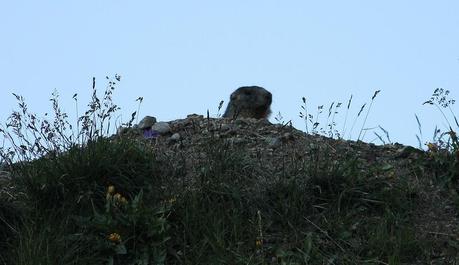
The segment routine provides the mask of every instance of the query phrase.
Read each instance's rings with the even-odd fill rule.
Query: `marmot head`
[[[238,106],[243,107],[241,106],[250,107],[260,107],[265,106],[269,108],[272,102],[272,94],[264,88],[257,86],[245,86],[239,88],[232,93],[229,100],[236,102]]]
[[[239,88],[232,93],[230,97],[230,101],[223,117],[236,118],[238,117],[247,118],[266,119],[270,113],[270,106],[272,102],[272,94],[264,88],[257,86],[245,86]]]

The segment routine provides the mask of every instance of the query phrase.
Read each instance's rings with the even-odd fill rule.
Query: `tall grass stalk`
[[[302,112],[301,110],[299,116],[304,120],[306,133],[309,133],[308,126],[308,117],[309,119],[307,108],[306,99],[307,98],[303,97],[302,98],[303,105],[302,103],[301,107],[303,110]]]
[[[423,139],[422,128],[421,123],[417,115],[415,113],[415,117],[418,127],[419,136],[417,133],[416,136],[418,143],[418,148],[421,149],[422,149],[422,140],[420,139]]]
[[[377,90],[377,92],[376,90],[373,96],[372,96],[370,104],[368,108],[364,119],[363,122],[361,129],[358,136],[357,141],[359,141],[365,125],[370,111],[373,104],[374,100],[378,94],[379,94],[381,90]]]
[[[352,93],[348,101],[348,103],[346,109],[345,117],[342,130],[341,134],[344,138],[346,126],[347,122],[348,114],[351,104],[353,96]]]
[[[366,103],[364,103],[361,107],[357,115],[354,119],[350,130],[348,136],[349,140],[350,139],[355,125],[357,121],[357,120],[360,116],[366,105]]]

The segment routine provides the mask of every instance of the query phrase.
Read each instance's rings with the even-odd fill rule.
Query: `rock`
[[[272,148],[276,148],[280,146],[282,141],[279,137],[267,137],[266,139],[266,143],[267,142],[269,147]]]
[[[188,116],[187,114],[187,119],[194,118],[199,119],[203,119],[204,117],[203,115],[193,114],[189,114]]]
[[[162,135],[166,134],[171,132],[171,128],[169,124],[170,123],[164,122],[157,122],[150,128],[153,130],[157,132]]]
[[[227,124],[222,124],[220,128],[221,131],[224,132],[229,130],[232,128]]]
[[[138,127],[141,129],[148,129],[152,127],[157,121],[155,117],[150,116],[146,116],[138,123]]]
[[[405,158],[409,157],[413,155],[421,155],[425,152],[422,150],[418,149],[411,146],[403,146],[396,151],[397,155],[395,156],[398,158]]]
[[[283,140],[284,142],[294,140],[294,137],[291,133],[287,132],[288,133],[284,133],[281,138],[282,138],[282,142]]]
[[[181,137],[179,133],[174,133],[170,138],[170,140],[175,141],[181,140],[180,139]]]

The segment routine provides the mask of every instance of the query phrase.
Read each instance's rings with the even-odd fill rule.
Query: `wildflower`
[[[120,243],[121,241],[121,236],[117,233],[112,233],[108,236],[108,240],[115,243]]]
[[[127,204],[127,199],[120,194],[121,193],[116,193],[113,197],[114,202],[118,204],[123,204],[123,205]]]
[[[256,243],[256,247],[262,247],[263,243],[263,240],[261,239],[257,239],[255,243]]]
[[[149,139],[156,138],[159,136],[159,132],[156,131],[151,129],[147,129],[143,130],[143,135],[145,139]]]
[[[438,145],[435,143],[427,143],[428,151],[431,152],[437,152],[438,150]]]
[[[176,202],[176,198],[174,197],[173,197],[167,201],[171,204],[172,204]]]
[[[121,194],[120,193],[116,193],[113,197],[115,201],[119,201],[117,202],[121,201],[121,198],[123,198]]]
[[[115,191],[115,187],[112,185],[110,185],[107,190],[108,195],[109,194],[113,194]]]
[[[388,177],[391,178],[395,178],[395,172],[394,171],[390,171],[388,174]]]

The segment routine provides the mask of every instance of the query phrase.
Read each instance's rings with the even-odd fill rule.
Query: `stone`
[[[179,133],[174,133],[170,138],[170,140],[175,141],[181,140],[180,139],[181,137]]]
[[[269,147],[272,148],[276,148],[280,146],[282,142],[282,140],[278,137],[268,137],[266,138],[266,142],[267,142]]]
[[[162,135],[166,134],[171,132],[171,128],[169,124],[170,123],[164,122],[156,122],[151,128],[152,130],[157,132]]]
[[[187,119],[191,119],[194,118],[199,119],[203,119],[204,117],[203,115],[193,114],[189,114],[188,116],[187,114]]]
[[[138,123],[138,127],[141,129],[148,129],[152,127],[157,121],[155,117],[150,116],[146,116]]]
[[[227,124],[222,124],[220,128],[221,131],[224,132],[229,130],[232,128]]]

